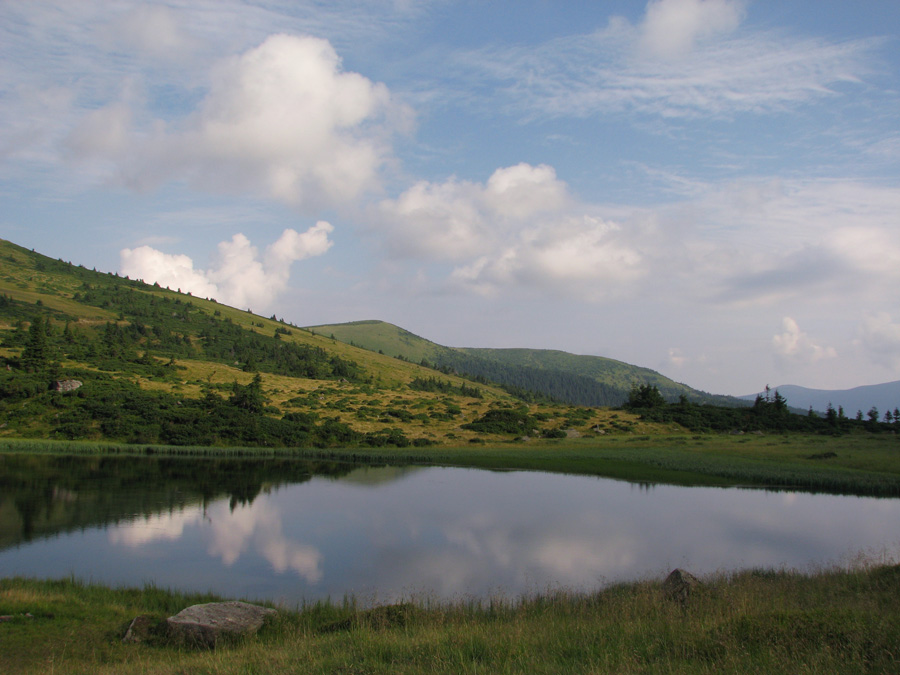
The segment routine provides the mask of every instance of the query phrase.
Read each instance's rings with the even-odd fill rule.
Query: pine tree
[[[29,330],[27,342],[22,355],[22,359],[25,369],[31,372],[35,372],[43,370],[47,365],[49,360],[47,335],[48,327],[39,315],[32,320]]]

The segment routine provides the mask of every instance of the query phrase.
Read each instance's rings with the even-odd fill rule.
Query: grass
[[[692,485],[747,486],[798,489],[833,493],[900,497],[900,441],[892,434],[831,437],[792,434],[780,436],[633,436],[469,445],[465,447],[312,449],[223,448],[119,445],[106,443],[0,439],[0,452],[103,454],[167,454],[184,456],[285,457],[382,464],[411,464],[457,466],[498,470],[535,470],[610,477],[631,481]]]
[[[163,635],[137,645],[120,643],[129,620],[142,613],[159,621],[190,604],[212,600],[209,596],[183,595],[154,588],[114,589],[71,581],[40,581],[19,578],[0,580],[0,613],[14,617],[0,624],[0,672],[33,673],[535,673],[802,673],[900,673],[900,566],[864,565],[848,569],[835,568],[810,572],[760,570],[710,577],[682,603],[669,599],[660,580],[647,580],[613,586],[590,594],[556,593],[517,599],[495,598],[480,603],[463,599],[448,603],[418,601],[364,610],[347,601],[342,604],[320,603],[298,608],[279,608],[279,618],[252,638],[211,651],[196,651],[170,645]]]

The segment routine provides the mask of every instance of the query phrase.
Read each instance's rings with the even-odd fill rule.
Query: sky
[[[893,0],[609,0],[172,0],[0,0],[0,237],[55,258],[160,284],[302,326],[380,318],[448,347],[540,347],[608,357],[647,367],[711,393],[741,395],[784,384],[836,390],[900,379],[900,2]]]

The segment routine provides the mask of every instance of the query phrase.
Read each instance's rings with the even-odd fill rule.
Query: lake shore
[[[0,452],[13,453],[94,454],[183,456],[188,457],[292,458],[375,464],[405,464],[466,467],[496,470],[534,470],[598,476],[638,482],[701,486],[741,486],[792,489],[840,494],[894,497],[900,496],[900,437],[893,434],[866,434],[835,437],[805,434],[751,435],[706,435],[665,436],[633,435],[608,438],[590,438],[547,441],[478,443],[464,447],[366,448],[222,448],[0,439]]]
[[[810,571],[760,570],[706,577],[687,594],[673,594],[662,579],[636,581],[585,594],[561,592],[515,599],[497,598],[479,603],[466,599],[443,604],[418,598],[403,604],[364,610],[356,608],[351,600],[292,608],[278,607],[279,617],[253,637],[209,651],[174,646],[161,631],[140,644],[121,643],[130,620],[146,614],[154,624],[192,604],[218,600],[210,595],[186,595],[155,588],[116,589],[69,580],[55,581],[16,578],[0,580],[0,614],[11,617],[0,623],[0,671],[13,673],[288,673],[452,673],[669,672],[673,673],[752,672],[896,672],[900,662],[900,565],[862,558],[854,565]]]

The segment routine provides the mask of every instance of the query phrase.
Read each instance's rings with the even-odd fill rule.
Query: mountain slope
[[[556,350],[522,349],[453,348],[439,345],[396,326],[381,321],[359,321],[350,323],[310,326],[309,330],[332,336],[344,342],[416,362],[425,362],[436,367],[499,383],[517,392],[524,390],[535,392],[569,403],[598,406],[617,406],[624,402],[633,386],[643,384],[655,385],[666,399],[674,402],[683,396],[695,402],[723,405],[744,405],[741,401],[728,397],[710,395],[674,381],[655,371],[604,357],[572,354]]]
[[[855,416],[858,410],[865,415],[874,406],[882,415],[900,406],[900,380],[874,385],[867,385],[845,390],[823,390],[807,388],[795,385],[784,385],[776,388],[779,393],[784,396],[791,407],[805,410],[811,408],[824,414],[830,404],[836,410],[841,406],[847,416]],[[749,394],[740,398],[750,401],[754,400],[758,394]]]
[[[560,433],[560,428],[606,428],[611,433],[650,430],[632,414],[599,410],[573,412],[569,407],[541,404],[522,408],[522,401],[484,380],[476,383],[455,374],[361,348],[272,318],[268,319],[209,300],[55,260],[0,239],[0,437],[85,440],[208,446],[263,445],[270,447],[420,445],[510,438],[523,433],[515,426],[495,431],[469,426],[490,412],[509,410],[534,434]],[[421,347],[420,360],[446,351],[392,326],[382,340]],[[472,363],[478,357],[462,355]]]

